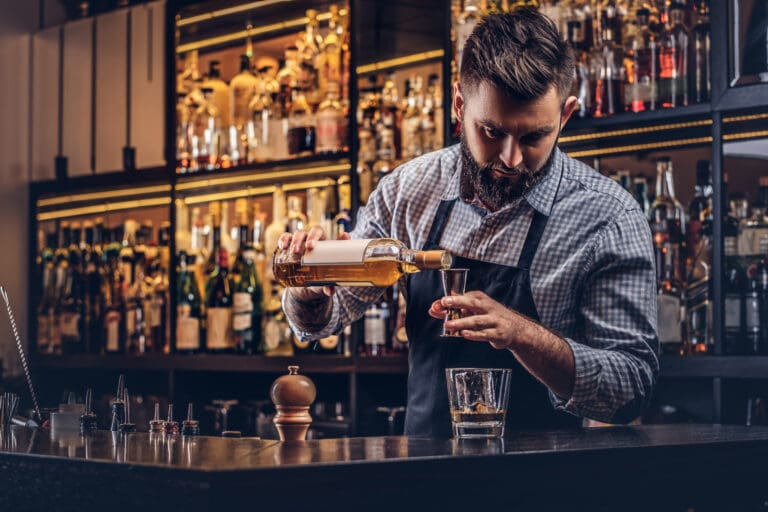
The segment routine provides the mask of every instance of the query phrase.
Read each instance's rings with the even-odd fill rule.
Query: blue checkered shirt
[[[580,416],[606,422],[628,422],[637,416],[648,402],[658,373],[656,321],[656,282],[649,224],[635,199],[611,179],[556,149],[549,171],[525,196],[496,212],[489,212],[467,197],[467,185],[462,185],[460,149],[457,145],[422,156],[401,166],[379,183],[365,207],[360,209],[352,238],[390,237],[402,241],[407,247],[420,249],[424,245],[440,201],[458,198],[438,245],[454,255],[510,266],[516,266],[535,210],[551,215],[530,269],[533,298],[542,324],[561,335],[572,348],[575,360],[575,385],[568,401],[549,392],[553,407]],[[365,313],[365,309],[385,291],[380,288],[339,288],[333,298],[333,312],[329,324],[318,333],[301,332],[291,323],[299,337],[314,339],[336,332]],[[558,191],[558,178],[563,177]]]

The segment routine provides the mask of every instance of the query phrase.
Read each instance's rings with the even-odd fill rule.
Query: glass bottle
[[[401,129],[402,121],[399,108],[399,93],[397,88],[394,74],[389,74],[385,80],[381,95],[379,118],[377,125],[377,133],[380,137],[384,130],[392,131],[392,139],[394,143],[395,151],[392,158],[397,158],[397,155],[401,154]],[[425,125],[429,123],[434,124],[434,119],[425,120],[422,116],[420,122]],[[429,112],[432,117],[434,112]]]
[[[193,272],[190,267],[194,266],[194,256],[181,251],[178,257],[177,293],[176,340],[176,353],[198,353],[201,349],[201,331],[202,303],[198,287]]]
[[[423,154],[422,126],[421,119],[421,88],[422,82],[420,77],[412,76],[407,83],[407,93],[406,106],[402,122],[402,133],[401,152],[403,160],[408,160]]]
[[[657,106],[657,96],[658,50],[655,34],[650,30],[649,23],[650,10],[646,8],[636,10],[636,18],[639,26],[628,42],[628,52],[631,71],[629,65],[627,71],[627,81],[625,89],[625,97],[627,104],[627,110],[634,112],[639,112],[647,110],[655,110]]]
[[[688,275],[686,279],[685,295],[686,309],[686,336],[684,340],[684,355],[701,355],[713,352],[714,338],[712,328],[713,313],[711,297],[712,288],[711,275],[711,264],[712,250],[711,235],[712,227],[711,220],[707,220],[703,225],[696,253],[694,254]]]
[[[259,87],[259,80],[251,71],[251,63],[248,55],[244,54],[240,56],[240,72],[231,79],[229,88],[230,96],[230,119],[238,131],[242,132],[251,116],[249,107],[253,94]]]
[[[726,235],[724,239],[725,261],[726,270],[724,292],[724,307],[725,311],[724,322],[724,333],[723,354],[728,355],[736,355],[742,353],[742,345],[745,332],[744,327],[744,318],[745,314],[744,303],[744,291],[746,284],[746,276],[738,256],[735,236]]]
[[[650,219],[656,256],[656,265],[659,281],[663,277],[661,273],[664,267],[664,255],[663,251],[666,247],[673,263],[674,277],[679,281],[684,274],[684,260],[682,256],[682,248],[685,235],[685,212],[682,206],[675,196],[674,189],[674,177],[672,163],[669,157],[659,157],[656,162],[657,171],[656,188],[656,196],[651,209]]]
[[[632,181],[632,191],[633,195],[637,201],[645,215],[648,216],[651,210],[651,207],[648,194],[648,184],[645,177],[635,177]]]
[[[272,205],[273,209],[271,222],[266,228],[264,234],[264,248],[266,257],[271,259],[277,249],[279,237],[286,232],[286,221],[285,223],[286,209],[285,196],[281,185],[277,184],[273,193],[272,200]],[[271,269],[271,265],[267,265],[267,279],[272,280]]]
[[[287,205],[287,211],[286,226],[287,232],[294,233],[299,230],[307,230],[307,218],[303,211],[302,200],[300,196],[292,195],[287,197],[286,203]]]
[[[687,248],[689,255],[693,255],[697,252],[701,238],[701,234],[704,223],[712,216],[712,196],[713,192],[710,175],[710,163],[706,160],[699,160],[696,165],[696,183],[694,191],[694,197],[690,204],[688,209]]]
[[[123,288],[125,279],[118,262],[121,247],[120,243],[116,242],[113,234],[113,239],[106,249],[106,267],[102,282],[102,294],[105,299],[103,321],[103,333],[102,338],[104,342],[103,350],[107,353],[125,353],[125,320],[126,314]]]
[[[145,305],[147,301],[145,283],[145,253],[138,250],[135,254],[135,271],[132,273],[133,279],[128,288],[125,299],[126,305],[126,334],[127,352],[136,353],[144,353],[147,351],[146,326],[146,314]]]
[[[317,144],[316,151],[318,154],[342,151],[344,145],[346,126],[344,112],[338,100],[339,96],[339,86],[337,82],[329,82],[327,85],[327,92],[326,97],[319,107],[316,115],[317,131]]]
[[[688,77],[690,34],[688,28],[683,24],[684,6],[678,3],[673,3],[670,7],[669,22],[660,38],[659,88],[660,102],[662,107],[671,108],[689,105]]]
[[[392,130],[386,129],[382,132],[381,142],[377,154],[377,159],[372,168],[372,172],[373,180],[375,184],[388,175],[394,170],[396,165],[395,158],[395,146],[393,138],[394,134]]]
[[[590,58],[591,64],[591,82],[593,87],[592,96],[593,100],[592,111],[592,117],[603,117],[622,112],[624,108],[623,91],[623,84],[625,76],[623,49],[616,41],[615,22],[615,9],[609,8],[603,11],[600,21],[601,25],[600,42],[593,50]]]
[[[320,56],[318,62],[319,82],[321,91],[326,91],[327,94],[329,84],[334,83],[339,84],[342,79],[342,68],[341,60],[343,27],[341,27],[341,18],[338,5],[332,3],[329,7],[330,17],[328,31],[322,43]],[[341,92],[337,89],[337,95]]]
[[[578,20],[572,20],[568,22],[568,40],[574,52],[575,68],[575,75],[571,95],[577,98],[577,108],[575,115],[580,118],[585,118],[590,115],[592,102],[591,97],[589,49],[585,47],[585,39],[582,21]]]
[[[450,268],[451,255],[444,251],[419,251],[406,248],[401,242],[391,239],[364,239],[353,240],[320,241],[310,253],[305,253],[298,262],[288,248],[281,250],[275,255],[273,263],[273,272],[279,283],[285,286],[308,286],[336,284],[346,286],[390,286],[403,274],[416,272],[426,269]]]
[[[744,353],[748,355],[757,355],[761,353],[761,345],[760,341],[761,333],[761,324],[768,321],[768,319],[761,319],[760,314],[760,303],[761,295],[759,275],[759,264],[756,262],[749,265],[746,270],[745,275],[746,279],[744,293],[744,338],[743,343]]]
[[[234,341],[237,352],[244,354],[253,354],[260,347],[262,334],[261,323],[261,316],[263,296],[261,283],[258,277],[255,265],[256,255],[250,237],[240,238],[240,248],[242,252],[242,259],[239,278],[234,288],[233,299],[233,309],[232,316]],[[249,233],[247,216],[244,223],[241,222],[241,233],[243,233],[242,226],[245,226],[244,233]]]
[[[291,108],[292,96],[292,92],[299,87],[299,79],[301,72],[298,61],[298,48],[294,45],[290,45],[285,48],[284,66],[278,72],[275,79],[278,83],[279,89],[277,96],[278,104],[280,108],[280,118],[287,119]]]
[[[79,224],[77,229],[73,230],[72,240],[70,245],[67,272],[59,305],[60,313],[60,331],[62,351],[68,354],[80,353],[84,352],[85,330],[85,284],[82,269],[81,251],[77,242],[79,230]]]
[[[54,330],[58,330],[58,321],[55,317],[56,297],[55,258],[54,254],[58,245],[58,235],[54,232],[48,234],[46,246],[41,252],[42,279],[41,284],[41,298],[37,313],[37,350],[41,353],[49,353],[52,347],[51,340],[59,336]]]
[[[223,128],[227,129],[232,123],[230,115],[230,93],[228,84],[222,80],[220,72],[220,63],[217,59],[209,62],[209,71],[208,78],[203,82],[202,87],[210,89],[214,92],[211,101],[221,117],[221,123]]]
[[[759,306],[760,330],[759,353],[764,355],[768,353],[768,236],[761,237],[760,245],[763,256],[756,271],[757,288],[759,295]]]
[[[205,296],[206,316],[206,351],[216,353],[222,353],[235,352],[235,342],[232,329],[232,314],[233,288],[228,266],[228,254],[225,248],[220,248],[217,252],[216,265],[206,284]]]
[[[709,8],[706,1],[702,1],[700,5],[696,23],[691,31],[692,43],[691,57],[692,61],[691,84],[690,88],[691,94],[691,99],[693,103],[703,103],[710,100],[711,75],[710,66],[710,41],[711,27],[709,13]]]
[[[303,72],[303,79],[300,79],[300,86],[305,92],[309,104],[315,107],[321,102],[325,95],[325,91],[322,87],[319,76],[321,49],[323,42],[323,38],[320,34],[319,28],[318,13],[316,9],[306,9],[306,16],[308,20],[304,33],[304,36],[299,39],[298,44],[301,63],[301,68]]]
[[[669,243],[662,247],[662,266],[657,297],[658,335],[661,354],[678,354],[682,352],[683,332],[682,334],[683,321],[686,317],[684,308],[682,283],[676,276],[675,265]]]
[[[460,72],[460,70],[464,47],[475,26],[480,20],[480,14],[475,0],[464,0],[464,8],[458,20],[458,24],[456,28],[456,61]]]
[[[288,154],[295,157],[310,156],[315,152],[316,141],[315,124],[315,118],[305,96],[304,91],[298,90],[294,90],[288,121]]]
[[[246,126],[247,148],[247,161],[252,162],[261,162],[286,157],[278,153],[279,139],[282,139],[280,109],[273,103],[272,94],[268,88],[265,78],[269,68],[260,68],[259,73],[261,78],[258,82],[255,93],[252,97],[249,106],[251,117]]]

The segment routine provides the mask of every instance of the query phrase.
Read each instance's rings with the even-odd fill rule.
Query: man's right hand
[[[322,240],[326,240],[327,236],[323,228],[316,226],[308,231],[299,230],[292,234],[288,233],[284,233],[280,238],[278,242],[278,248],[282,250],[287,247],[299,260],[304,253],[314,249],[316,242]],[[325,286],[321,287],[292,287],[287,289],[293,299],[299,302],[308,302],[315,301],[323,296],[331,297],[334,292],[334,287],[330,286]],[[339,237],[340,240],[347,240],[351,238],[348,233],[342,233]]]

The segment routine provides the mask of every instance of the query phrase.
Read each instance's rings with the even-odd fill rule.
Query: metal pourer
[[[200,430],[199,421],[193,419],[193,404],[190,402],[188,405],[187,419],[183,421],[182,425],[181,432],[183,436],[196,436],[200,435]]]
[[[160,433],[164,432],[165,421],[160,418],[160,404],[156,402],[154,412],[154,417],[149,423],[149,433]]]
[[[124,388],[123,401],[125,405],[125,421],[119,425],[119,431],[122,433],[130,433],[136,431],[136,425],[131,422],[130,407],[130,397],[127,388]]]
[[[80,418],[80,430],[82,435],[85,435],[90,432],[97,430],[98,426],[97,417],[93,411],[92,400],[93,402],[93,392],[92,388],[88,388],[86,392],[85,403],[85,412]]]
[[[179,428],[179,423],[173,420],[173,404],[171,403],[168,407],[168,414],[167,419],[164,425],[164,432],[167,434],[178,434],[180,429]]]
[[[125,385],[125,375],[121,374],[119,377],[117,391],[115,397],[111,403],[111,415],[112,413],[110,431],[118,431],[120,424],[125,423],[125,403],[123,400]]]

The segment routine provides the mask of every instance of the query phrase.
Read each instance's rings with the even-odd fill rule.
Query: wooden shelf
[[[716,378],[739,379],[768,379],[768,357],[764,356],[694,356],[690,357],[672,356],[662,356],[660,360],[661,372],[661,378]]]
[[[44,196],[57,196],[79,192],[102,189],[107,189],[127,187],[131,188],[155,184],[170,184],[172,174],[168,167],[162,167],[142,169],[130,172],[120,171],[83,176],[71,177],[61,180],[50,180],[34,182],[30,184],[30,191],[33,198]]]
[[[628,112],[602,118],[591,118],[581,119],[574,117],[569,121],[564,132],[564,137],[583,130],[626,129],[638,126],[660,124],[676,123],[693,118],[709,117],[712,107],[708,102],[694,105],[669,109],[659,109],[651,111],[637,112]]]
[[[231,354],[163,355],[158,354],[136,355],[114,355],[81,354],[60,356],[48,355],[33,355],[30,360],[34,369],[67,370],[115,370],[247,373],[284,373],[289,365],[299,365],[303,373],[345,374],[356,373],[391,374],[406,374],[408,365],[407,356],[390,356],[374,358],[361,357],[356,362],[354,358],[340,355],[319,355],[307,354],[270,357],[257,355],[251,356]]]

